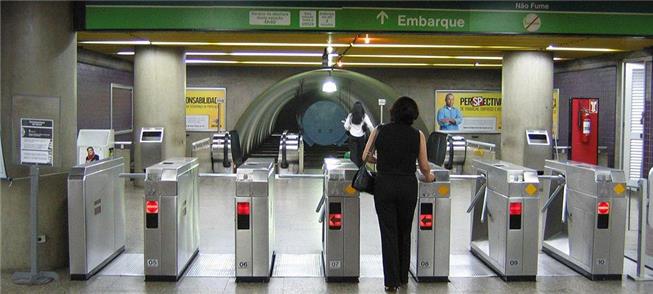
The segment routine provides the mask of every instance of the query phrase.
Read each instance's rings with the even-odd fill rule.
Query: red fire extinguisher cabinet
[[[569,140],[571,149],[569,159],[575,161],[598,165],[598,141],[599,119],[599,98],[586,98],[572,97],[570,100]]]

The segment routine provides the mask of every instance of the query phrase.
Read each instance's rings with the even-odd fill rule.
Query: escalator
[[[307,169],[322,169],[323,159],[329,157],[340,158],[344,158],[344,153],[348,151],[348,146],[346,145],[339,146],[335,145],[317,145],[309,146],[305,143],[304,148],[304,167]],[[274,134],[267,138],[246,157],[250,158],[277,158],[279,150],[279,134]]]

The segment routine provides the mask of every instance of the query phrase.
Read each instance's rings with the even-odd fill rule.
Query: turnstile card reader
[[[145,195],[145,202],[144,265],[146,281],[176,281],[183,275],[199,252],[199,201],[198,178],[199,165],[197,158],[172,158],[154,165],[147,168],[144,187]]]
[[[322,259],[326,282],[357,282],[360,275],[360,193],[350,185],[358,168],[354,163],[347,159],[326,158],[323,166],[324,178],[324,185],[323,198],[321,202],[323,211],[322,219],[323,227],[323,246]]]
[[[540,183],[535,170],[501,161],[474,160],[473,165],[475,173],[484,176],[477,180],[475,188],[472,192],[472,202],[467,212],[471,212],[471,241],[470,248],[471,252],[491,268],[506,281],[519,280],[536,280],[538,260],[539,212]]]
[[[542,250],[553,257],[592,280],[621,279],[623,274],[625,227],[627,210],[626,189],[626,179],[623,171],[579,162],[546,160],[545,174],[563,176],[565,181],[551,181],[546,188],[547,202],[543,209],[545,211]]]
[[[149,166],[157,164],[163,160],[163,148],[164,132],[164,128],[160,127],[154,127],[152,128],[142,128],[139,135],[138,142],[140,146],[141,161],[141,165],[144,169]]]
[[[75,166],[72,168],[68,178],[68,222],[70,275],[72,280],[87,280],[125,250],[125,215],[124,180],[118,176],[123,171],[124,163],[122,158],[111,158]]]
[[[551,158],[552,153],[550,136],[548,130],[525,130],[526,140],[526,144],[524,144],[524,166],[538,171],[538,174],[543,174],[544,169],[545,160]]]
[[[418,186],[418,199],[411,239],[411,255],[410,272],[417,282],[448,281],[450,258],[450,235],[451,207],[449,170],[431,164],[431,173],[435,175],[435,181],[430,183],[419,181]]]
[[[273,160],[260,159],[262,160],[248,160],[237,169],[235,204],[235,264],[236,282],[268,282],[271,276],[274,264],[274,253],[273,249],[274,241],[274,185],[275,169]]]

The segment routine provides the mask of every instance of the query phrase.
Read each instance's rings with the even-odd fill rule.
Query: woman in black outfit
[[[390,107],[391,123],[380,126],[373,130],[365,148],[362,160],[377,163],[377,174],[375,185],[374,201],[381,233],[385,291],[396,291],[398,287],[407,284],[410,258],[410,242],[413,219],[417,198],[416,160],[419,164],[419,168],[427,182],[432,182],[435,176],[430,173],[430,168],[427,160],[426,141],[424,134],[411,126],[413,122],[419,115],[418,107],[414,100],[408,97],[401,97]]]

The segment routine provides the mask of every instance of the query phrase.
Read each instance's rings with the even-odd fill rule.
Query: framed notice
[[[44,165],[53,166],[53,137],[54,121],[49,119],[41,119],[21,118],[20,147],[20,163],[24,165]]]
[[[555,139],[559,139],[559,96],[560,92],[558,88],[553,90],[552,111],[552,124],[551,133],[553,138]]]
[[[453,95],[453,107],[458,109],[463,119],[462,124],[460,124],[460,130],[471,131],[495,131],[501,129],[501,115],[502,95],[501,91],[491,90],[435,90],[435,107],[436,113],[435,117],[437,117],[437,112],[446,105],[445,99],[447,95]],[[436,120],[435,123],[435,129],[440,129]]]
[[[226,128],[226,88],[186,88],[186,131],[224,131]]]

